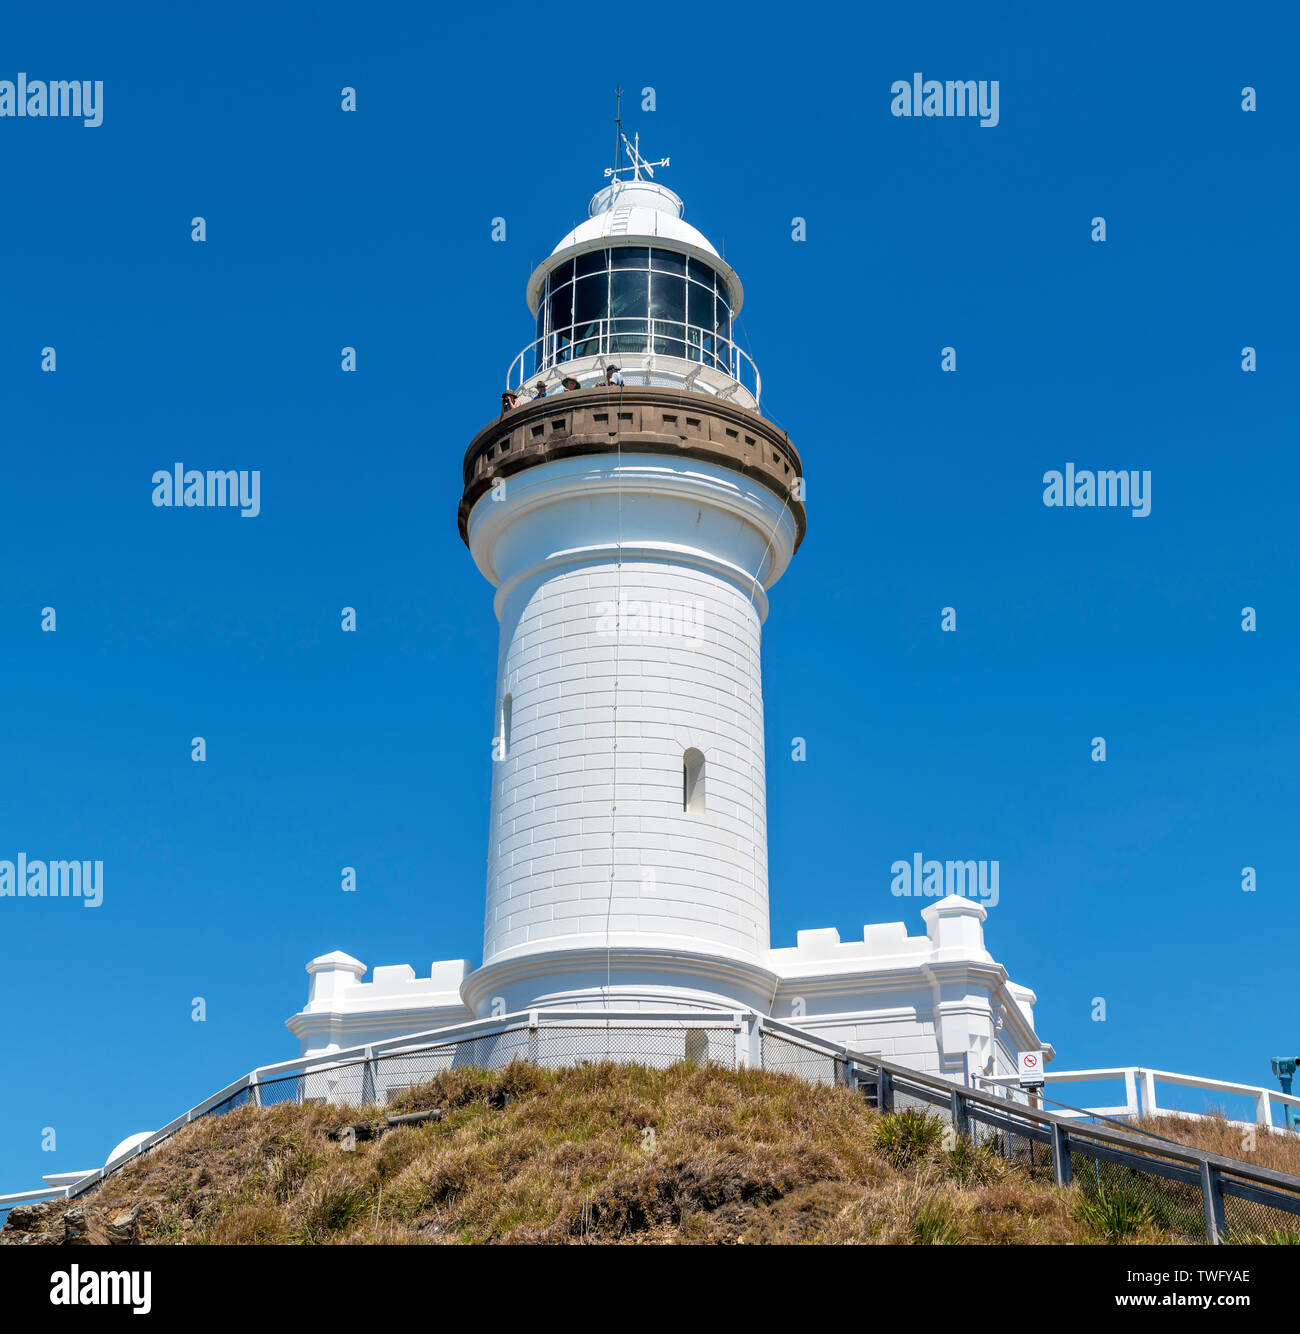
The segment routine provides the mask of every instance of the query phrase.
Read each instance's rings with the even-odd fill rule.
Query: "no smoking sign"
[[[1019,1067],[1018,1071],[1021,1088],[1042,1088],[1043,1082],[1044,1055],[1042,1051],[1029,1051],[1019,1053]]]

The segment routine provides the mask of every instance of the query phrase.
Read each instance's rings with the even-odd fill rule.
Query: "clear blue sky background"
[[[42,1172],[96,1165],[126,1133],[154,1127],[252,1066],[295,1054],[283,1021],[306,1000],[306,960],[340,947],[373,964],[480,956],[496,634],[490,595],[455,530],[462,451],[496,407],[506,364],[533,333],[522,290],[531,268],[584,212],[610,158],[614,86],[628,88],[628,123],[746,283],[745,334],[765,377],[765,405],[801,447],[809,480],[810,535],[774,597],[765,646],[773,936],[901,918],[920,933],[919,904],[889,897],[889,863],[913,855],[999,859],[1002,899],[986,926],[992,952],[1039,995],[1040,1028],[1067,1067],[1130,1062],[1269,1083],[1268,1057],[1296,1051],[1297,567],[1296,25],[1289,5],[1068,5],[652,10],[314,5],[289,18],[264,5],[75,7],[7,14],[0,77],[103,78],[105,124],[0,119],[0,448],[0,856],[103,858],[106,904],[2,900],[0,1191],[37,1186]],[[262,516],[152,507],[150,476],[174,463],[262,470]],[[1153,514],[1043,508],[1041,476],[1065,464],[1153,471]],[[926,76],[1001,80],[1001,123],[890,117],[891,81]],[[358,607],[360,633],[339,632],[343,605]],[[1244,344],[1259,347],[1259,373],[1239,370]],[[340,892],[342,865],[358,867],[359,892]],[[1244,604],[1259,607],[1259,633],[1239,629]],[[359,373],[339,371],[342,346],[358,348]],[[343,85],[359,89],[357,114],[338,110]],[[942,346],[958,348],[958,373],[939,372]],[[939,632],[942,606],[958,608],[958,633]],[[1240,111],[1244,84],[1259,87],[1259,111]],[[40,633],[44,605],[58,608],[58,633]],[[192,216],[208,219],[207,244],[190,242]],[[807,738],[807,763],[789,761],[791,737]]]

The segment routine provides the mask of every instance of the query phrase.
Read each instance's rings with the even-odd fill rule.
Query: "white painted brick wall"
[[[730,581],[688,565],[643,560],[562,566],[526,581],[508,595],[503,606],[496,703],[512,695],[511,743],[506,757],[494,765],[485,932],[485,963],[503,950],[581,933],[601,944],[608,930],[652,938],[666,934],[758,953],[769,945],[759,616],[750,598]],[[692,746],[706,755],[706,811],[701,816],[682,811],[682,754]],[[694,617],[664,618],[663,605],[693,608]],[[625,612],[622,632],[612,632],[616,601]],[[637,603],[648,605],[637,623]]]

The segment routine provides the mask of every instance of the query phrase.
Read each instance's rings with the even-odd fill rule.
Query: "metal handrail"
[[[1226,1229],[1223,1200],[1225,1186],[1244,1182],[1243,1189],[1271,1193],[1273,1205],[1300,1215],[1300,1177],[1174,1142],[1155,1142],[1141,1134],[1091,1124],[1082,1130],[1076,1118],[1026,1105],[888,1061],[767,1018],[759,1018],[759,1026],[841,1058],[873,1074],[887,1088],[899,1082],[947,1095],[956,1121],[964,1118],[968,1104],[998,1113],[1009,1123],[1017,1121],[1051,1137],[1057,1184],[1069,1184],[1068,1145],[1071,1141],[1108,1146],[1106,1154],[1140,1171],[1145,1163],[1161,1157],[1196,1166],[1202,1186],[1208,1242],[1221,1245]]]
[[[816,1045],[870,1070],[883,1070],[894,1078],[947,1093],[957,1089],[965,1100],[990,1107],[1046,1126],[1054,1123],[1070,1129],[1071,1133],[1109,1141],[1126,1146],[1144,1147],[1149,1152],[1154,1147],[1136,1132],[1089,1126],[1081,1132],[1076,1119],[974,1089],[965,1085],[904,1066],[872,1054],[859,1052],[845,1045],[818,1038],[813,1034],[764,1018],[761,1025],[802,1039],[805,1045]],[[1189,1162],[1199,1162],[1205,1159],[1245,1175],[1300,1190],[1300,1177],[1275,1171],[1188,1146],[1178,1145],[1175,1156]]]
[[[757,405],[761,397],[761,376],[752,358],[733,340],[697,324],[646,317],[609,317],[564,327],[526,345],[514,358],[507,372],[507,389],[518,390],[537,377],[555,373],[570,362],[588,357],[655,356],[681,361],[719,371],[751,393]],[[678,348],[681,352],[656,350],[656,341]],[[639,340],[644,346],[630,348],[616,343]]]

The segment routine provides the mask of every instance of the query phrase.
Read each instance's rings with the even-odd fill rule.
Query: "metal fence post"
[[[1218,1168],[1213,1166],[1208,1160],[1203,1160],[1201,1166],[1201,1181],[1207,1241],[1213,1245],[1223,1244],[1223,1239],[1226,1228],[1226,1219],[1221,1177]]]
[[[364,1050],[364,1060],[362,1071],[361,1103],[375,1104],[378,1100],[376,1082],[377,1069],[372,1046],[367,1045]]]
[[[248,1076],[249,1101],[251,1105],[261,1107],[261,1103],[260,1084],[259,1086],[256,1070]]]
[[[765,1028],[761,1015],[755,1014],[750,1018],[748,1033],[748,1063],[757,1068],[765,1068],[765,1060],[764,1037]]]
[[[744,1068],[750,1064],[750,1051],[751,1047],[750,1036],[751,1024],[756,1021],[739,1012],[736,1017],[734,1061],[737,1069]]]
[[[1142,1088],[1142,1116],[1153,1117],[1159,1115],[1154,1074],[1148,1070],[1141,1070]]]
[[[957,1135],[966,1137],[969,1133],[969,1128],[965,1098],[959,1090],[954,1088],[950,1095],[950,1107],[953,1131]]]
[[[1073,1171],[1069,1145],[1069,1133],[1057,1122],[1053,1121],[1050,1126],[1051,1140],[1051,1148],[1055,1183],[1059,1186],[1067,1186],[1073,1183]]]
[[[877,1069],[877,1098],[878,1110],[883,1113],[892,1113],[894,1106],[892,1080],[889,1073],[882,1064]]]
[[[1126,1068],[1124,1072],[1126,1116],[1139,1117],[1143,1112],[1139,1101],[1138,1088],[1136,1080],[1137,1072],[1136,1068]]]
[[[1268,1090],[1260,1089],[1256,1097],[1256,1124],[1272,1127],[1271,1099]]]

